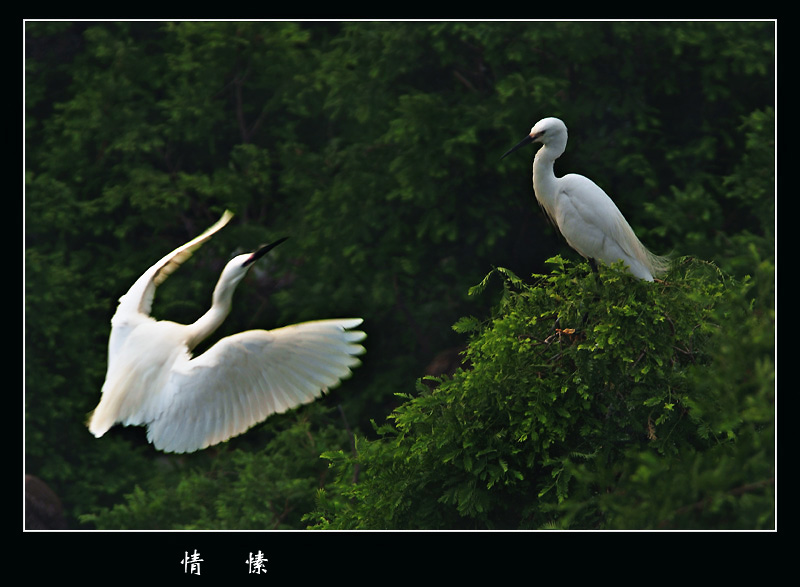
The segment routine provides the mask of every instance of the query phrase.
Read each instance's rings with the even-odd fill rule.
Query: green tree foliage
[[[323,484],[328,473],[324,464],[318,457],[321,452],[335,446],[345,447],[350,439],[340,426],[312,424],[307,417],[299,417],[285,431],[265,443],[263,447],[250,450],[211,449],[215,454],[209,462],[173,467],[162,474],[145,489],[137,485],[124,502],[98,514],[85,516],[85,521],[92,522],[100,529],[229,530],[291,529],[301,527],[301,517],[313,507],[316,490]]]
[[[751,284],[733,282],[715,267],[688,259],[680,260],[664,281],[653,286],[617,271],[604,272],[600,282],[582,265],[573,268],[557,257],[554,271],[529,285],[502,268],[506,287],[498,315],[485,324],[471,317],[455,324],[458,331],[477,331],[464,355],[467,366],[430,391],[411,397],[391,414],[392,423],[379,427],[380,440],[359,439],[356,457],[343,450],[326,454],[343,478],[337,494],[332,483],[321,493],[317,511],[308,518],[323,528],[446,528],[487,529],[712,527],[770,528],[774,525],[773,500],[772,390],[768,340],[764,337],[750,343],[759,371],[732,388],[725,374],[710,382],[707,374],[755,362],[727,356],[731,333],[725,325],[747,305]],[[354,466],[362,472],[357,485],[349,481]]]
[[[576,257],[545,222],[534,201],[530,179],[531,154],[498,159],[542,116],[560,116],[570,128],[570,142],[555,171],[585,173],[608,191],[650,249],[713,262],[722,272],[726,300],[743,284],[764,296],[774,249],[774,24],[766,22],[76,22],[30,22],[26,24],[25,371],[26,470],[49,482],[64,501],[71,527],[274,526],[273,506],[288,494],[292,513],[307,508],[327,478],[314,475],[324,461],[288,464],[289,453],[264,451],[309,432],[320,452],[346,451],[351,427],[364,451],[382,451],[369,421],[383,422],[395,407],[403,414],[416,382],[439,351],[466,344],[466,335],[451,328],[462,316],[488,316],[496,299],[467,293],[493,266],[521,275],[550,272],[544,261],[558,253],[573,261]],[[95,441],[83,426],[87,413],[96,405],[104,376],[109,322],[118,298],[152,262],[212,224],[227,207],[237,218],[159,288],[154,307],[155,317],[191,322],[206,310],[218,273],[230,254],[287,235],[292,239],[238,289],[232,313],[217,335],[325,317],[361,315],[369,336],[364,366],[318,407],[303,408],[309,423],[293,414],[273,419],[217,450],[181,457],[155,454],[140,429],[116,429]],[[709,394],[722,393],[723,374],[741,377],[757,388],[771,362],[746,373],[740,358],[769,343],[771,300],[752,295],[752,304],[739,307],[735,324],[709,317],[736,341],[703,364],[720,367],[705,379]],[[265,483],[264,512],[218,516],[177,508],[160,521],[158,505],[178,476],[188,498],[194,488],[224,513],[242,488],[212,471],[242,470],[246,465],[272,472],[276,484],[298,480],[306,496]],[[594,377],[634,377],[619,365],[592,371]],[[553,511],[553,521],[589,519],[585,510]],[[599,474],[595,456],[590,470],[565,470],[564,477]],[[493,487],[505,486],[521,469],[510,469]],[[447,507],[472,509],[451,493]],[[292,515],[279,523],[304,524]],[[481,489],[474,499],[495,499]],[[745,328],[767,329],[745,337]],[[486,513],[496,504],[479,502]],[[448,517],[432,510],[431,520]]]

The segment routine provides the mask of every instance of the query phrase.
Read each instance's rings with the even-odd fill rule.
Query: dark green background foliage
[[[30,22],[26,23],[25,466],[59,493],[71,528],[770,528],[774,526],[774,22],[564,22],[171,22]],[[368,351],[352,379],[312,406],[270,420],[228,443],[191,455],[163,455],[146,443],[144,429],[116,427],[98,441],[84,427],[103,382],[109,321],[119,297],[148,266],[213,223],[226,207],[237,213],[233,221],[157,291],[154,316],[190,323],[206,310],[219,272],[230,255],[286,235],[292,237],[249,275],[237,291],[233,312],[214,339],[237,331],[329,317],[364,317]],[[599,283],[547,223],[535,202],[529,177],[533,147],[500,161],[500,156],[544,116],[560,116],[570,129],[570,142],[555,171],[590,176],[610,194],[647,246],[676,260],[663,282],[641,284],[615,267],[602,267]],[[465,348],[463,369],[436,367]]]

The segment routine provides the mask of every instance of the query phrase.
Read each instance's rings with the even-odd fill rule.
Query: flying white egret
[[[639,241],[632,229],[610,197],[594,182],[582,175],[570,174],[557,178],[553,170],[554,161],[564,153],[567,142],[567,127],[559,118],[544,118],[535,124],[528,135],[501,158],[532,142],[539,142],[543,145],[535,155],[533,165],[533,186],[536,198],[550,220],[554,223],[570,246],[589,261],[593,270],[597,270],[595,261],[599,260],[609,264],[622,259],[634,277],[649,281],[666,270],[669,263],[667,258],[654,255]]]
[[[272,330],[250,330],[223,338],[199,356],[192,357],[192,350],[221,324],[229,313],[234,290],[257,260],[285,238],[260,248],[256,252],[235,256],[224,268],[214,291],[211,308],[193,324],[184,325],[168,321],[157,321],[149,316],[155,289],[204,243],[229,222],[233,214],[226,210],[220,220],[202,234],[167,255],[145,272],[121,298],[111,322],[107,371],[100,401],[87,422],[91,433],[99,438],[116,423],[147,426],[147,438],[159,450],[179,453],[196,451],[237,436],[269,416],[311,402],[351,374],[351,369],[361,363],[358,358],[365,350],[358,342],[365,338],[365,332],[349,330],[361,324],[361,318],[312,321]]]

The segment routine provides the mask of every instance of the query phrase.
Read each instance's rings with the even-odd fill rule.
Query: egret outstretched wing
[[[232,212],[226,209],[222,216],[216,223],[194,239],[172,251],[147,270],[120,299],[120,303],[117,310],[118,315],[130,315],[136,313],[149,315],[156,287],[164,281],[201,246],[228,223],[233,216]]]
[[[351,369],[360,363],[358,356],[364,352],[364,347],[357,343],[366,337],[365,332],[348,330],[362,324],[361,318],[307,322],[272,330],[251,330],[224,338],[198,357],[179,361],[173,368],[168,383],[160,394],[161,413],[148,424],[148,438],[156,448],[169,452],[189,452],[205,448],[240,434],[273,414],[285,412],[300,405],[310,403],[351,374]]]
[[[256,251],[235,256],[225,265],[213,292],[211,307],[193,323],[185,325],[169,321],[157,321],[149,315],[155,289],[199,247],[228,222],[233,214],[227,210],[219,221],[199,236],[173,251],[147,270],[122,297],[112,319],[107,370],[100,401],[88,420],[89,431],[100,438],[115,424],[148,426],[148,438],[157,448],[170,452],[191,452],[226,440],[245,431],[270,416],[312,401],[347,377],[360,362],[357,357],[366,350],[358,342],[365,338],[365,332],[349,330],[363,323],[360,318],[309,322],[272,330],[251,330],[222,339],[203,354],[192,358],[193,349],[218,328],[230,311],[234,291],[256,262],[286,238],[259,247]]]

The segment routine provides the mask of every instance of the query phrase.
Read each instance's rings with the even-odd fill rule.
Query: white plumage
[[[595,259],[610,264],[621,259],[635,277],[650,281],[668,268],[668,258],[654,255],[639,241],[632,229],[610,197],[596,184],[584,176],[572,174],[557,178],[553,172],[554,161],[564,153],[567,142],[567,129],[564,123],[556,118],[545,118],[536,123],[527,136],[518,144],[503,155],[503,157],[532,142],[539,142],[544,145],[536,153],[533,164],[533,185],[536,198],[550,220],[555,224],[570,246],[594,265]]]
[[[234,290],[256,260],[285,239],[232,259],[225,267],[214,290],[212,308],[193,324],[186,325],[152,319],[149,315],[156,286],[160,284],[198,248],[226,224],[233,215],[227,210],[220,220],[201,235],[167,255],[145,272],[122,298],[112,319],[107,372],[100,402],[90,417],[88,425],[91,433],[99,438],[116,423],[147,426],[147,438],[158,449],[167,452],[191,452],[208,447],[240,434],[273,414],[281,413],[314,400],[349,376],[365,349],[359,344],[366,336],[364,332],[349,330],[362,324],[361,318],[313,321],[271,330],[250,330],[223,338],[201,355],[193,358],[191,350],[218,327],[229,313]]]

